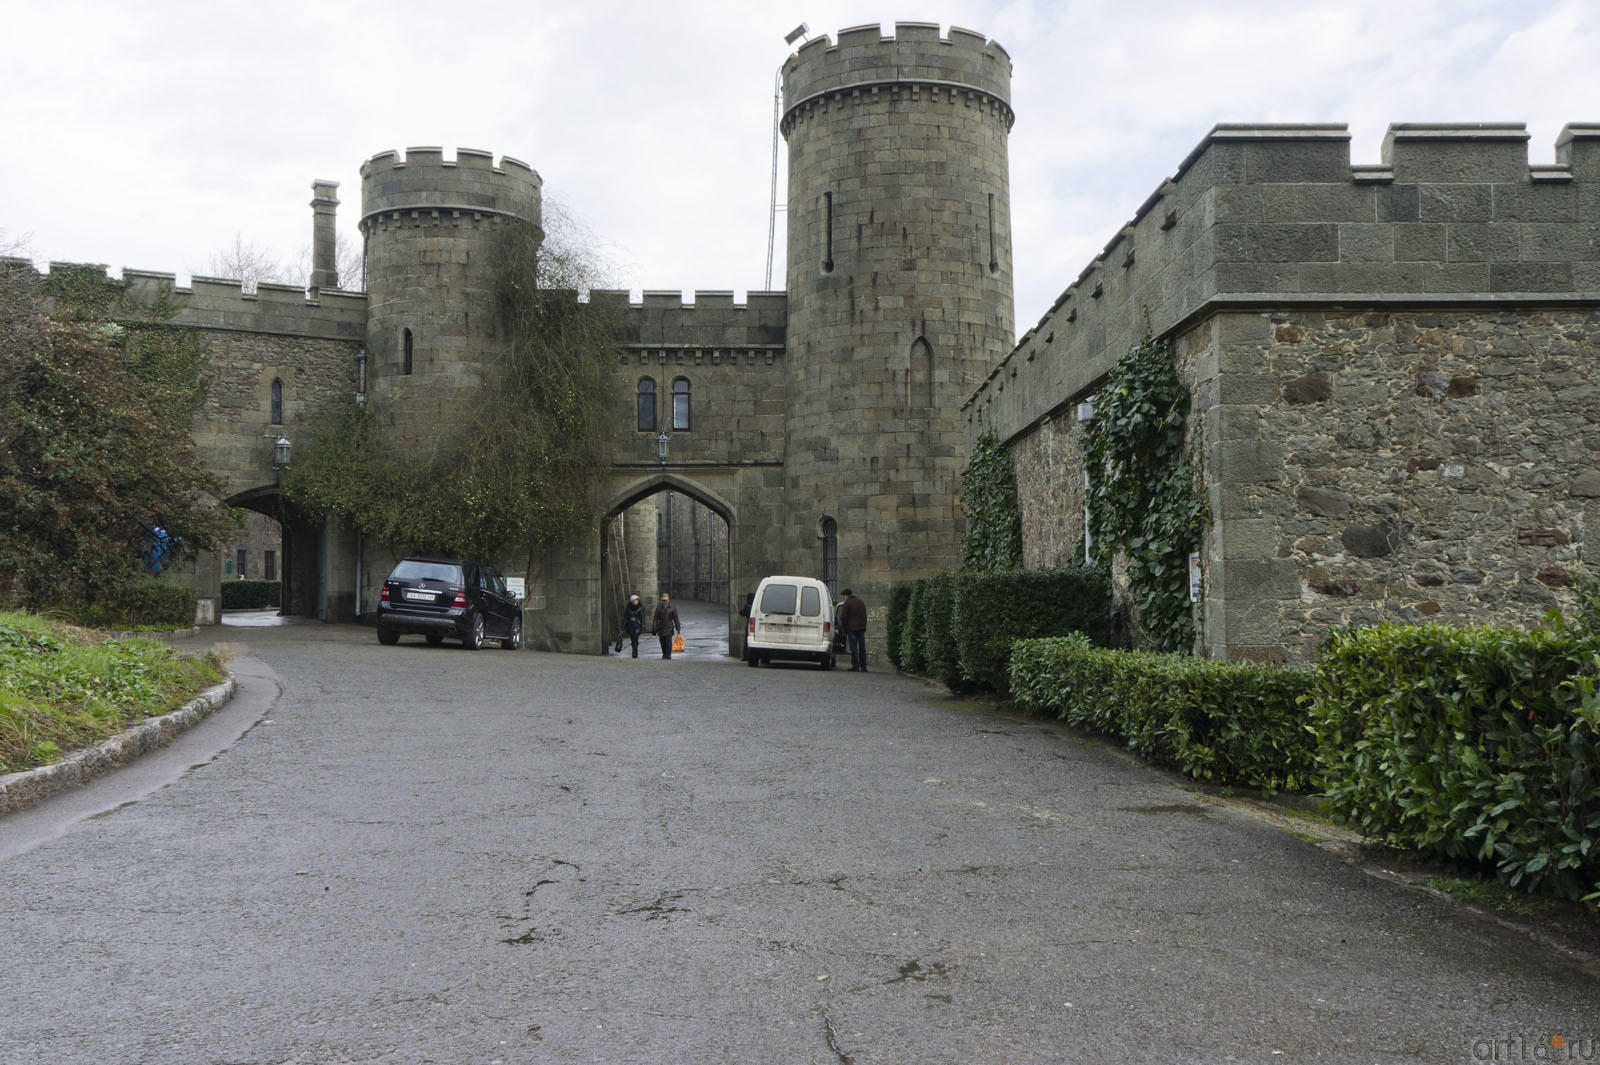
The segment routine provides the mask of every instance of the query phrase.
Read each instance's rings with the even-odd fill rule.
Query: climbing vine
[[[614,316],[565,288],[551,288],[552,279],[570,280],[570,259],[555,265],[542,261],[538,236],[529,225],[510,225],[495,249],[494,276],[497,323],[511,343],[469,417],[438,427],[424,454],[404,454],[387,445],[373,412],[350,404],[319,419],[284,482],[290,502],[308,512],[335,515],[400,550],[496,557],[536,552],[556,544],[575,542],[590,529],[596,508],[590,494],[607,451],[617,332]]]
[[[1095,553],[1103,562],[1118,554],[1126,560],[1127,580],[1137,615],[1137,643],[1150,650],[1187,651],[1195,636],[1188,595],[1187,558],[1199,546],[1206,510],[1194,486],[1193,469],[1183,456],[1189,396],[1177,375],[1167,343],[1146,338],[1116,365],[1095,400],[1094,416],[1084,427],[1083,450],[1088,479],[1089,530]]]
[[[992,428],[986,428],[977,441],[962,480],[961,504],[968,521],[963,548],[964,569],[989,572],[1020,568],[1022,564],[1021,520],[1016,480],[1009,452],[1002,446]]]

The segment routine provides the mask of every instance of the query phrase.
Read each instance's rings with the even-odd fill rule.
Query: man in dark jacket
[[[663,659],[671,659],[673,638],[682,629],[678,614],[667,593],[663,593],[654,615],[652,628],[659,639]]]
[[[866,663],[865,632],[867,625],[867,609],[863,601],[854,595],[850,589],[844,589],[845,598],[841,611],[841,622],[846,634],[852,662],[851,671],[868,672]]]

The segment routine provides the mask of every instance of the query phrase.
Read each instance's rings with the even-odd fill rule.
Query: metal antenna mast
[[[765,289],[771,291],[775,242],[775,223],[778,210],[777,191],[777,174],[779,155],[779,129],[781,113],[781,80],[782,64],[775,74],[771,166],[771,178],[769,208],[769,227],[765,279]],[[788,46],[808,34],[808,25],[803,22],[784,37]]]

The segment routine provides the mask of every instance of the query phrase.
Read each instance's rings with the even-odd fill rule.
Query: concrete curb
[[[237,689],[236,677],[230,672],[224,683],[209,689],[175,711],[146,721],[92,748],[75,753],[58,763],[0,776],[0,817],[29,807],[70,788],[84,785],[149,751],[169,743],[175,736],[199,723],[232,698]]]

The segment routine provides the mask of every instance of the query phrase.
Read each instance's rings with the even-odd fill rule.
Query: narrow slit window
[[[275,378],[271,384],[270,407],[270,415],[271,425],[283,425],[283,389],[281,379]]]
[[[691,427],[691,392],[689,379],[683,377],[675,378],[672,385],[673,415],[673,423],[672,428],[676,431],[688,431]]]
[[[822,563],[822,578],[829,590],[830,598],[837,597],[838,571],[837,521],[830,516],[824,518],[821,524],[821,536],[823,552]]]
[[[403,332],[403,345],[402,374],[411,376],[413,369],[414,341],[412,331],[407,327]]]
[[[637,431],[654,431],[656,427],[656,383],[652,378],[644,377],[639,380],[637,386]]]
[[[993,193],[988,193],[988,202],[989,270],[993,273],[998,271],[998,263],[996,247],[995,214],[995,198]]]
[[[825,256],[823,267],[826,272],[831,272],[834,268],[833,245],[833,192],[824,193],[825,201]]]

